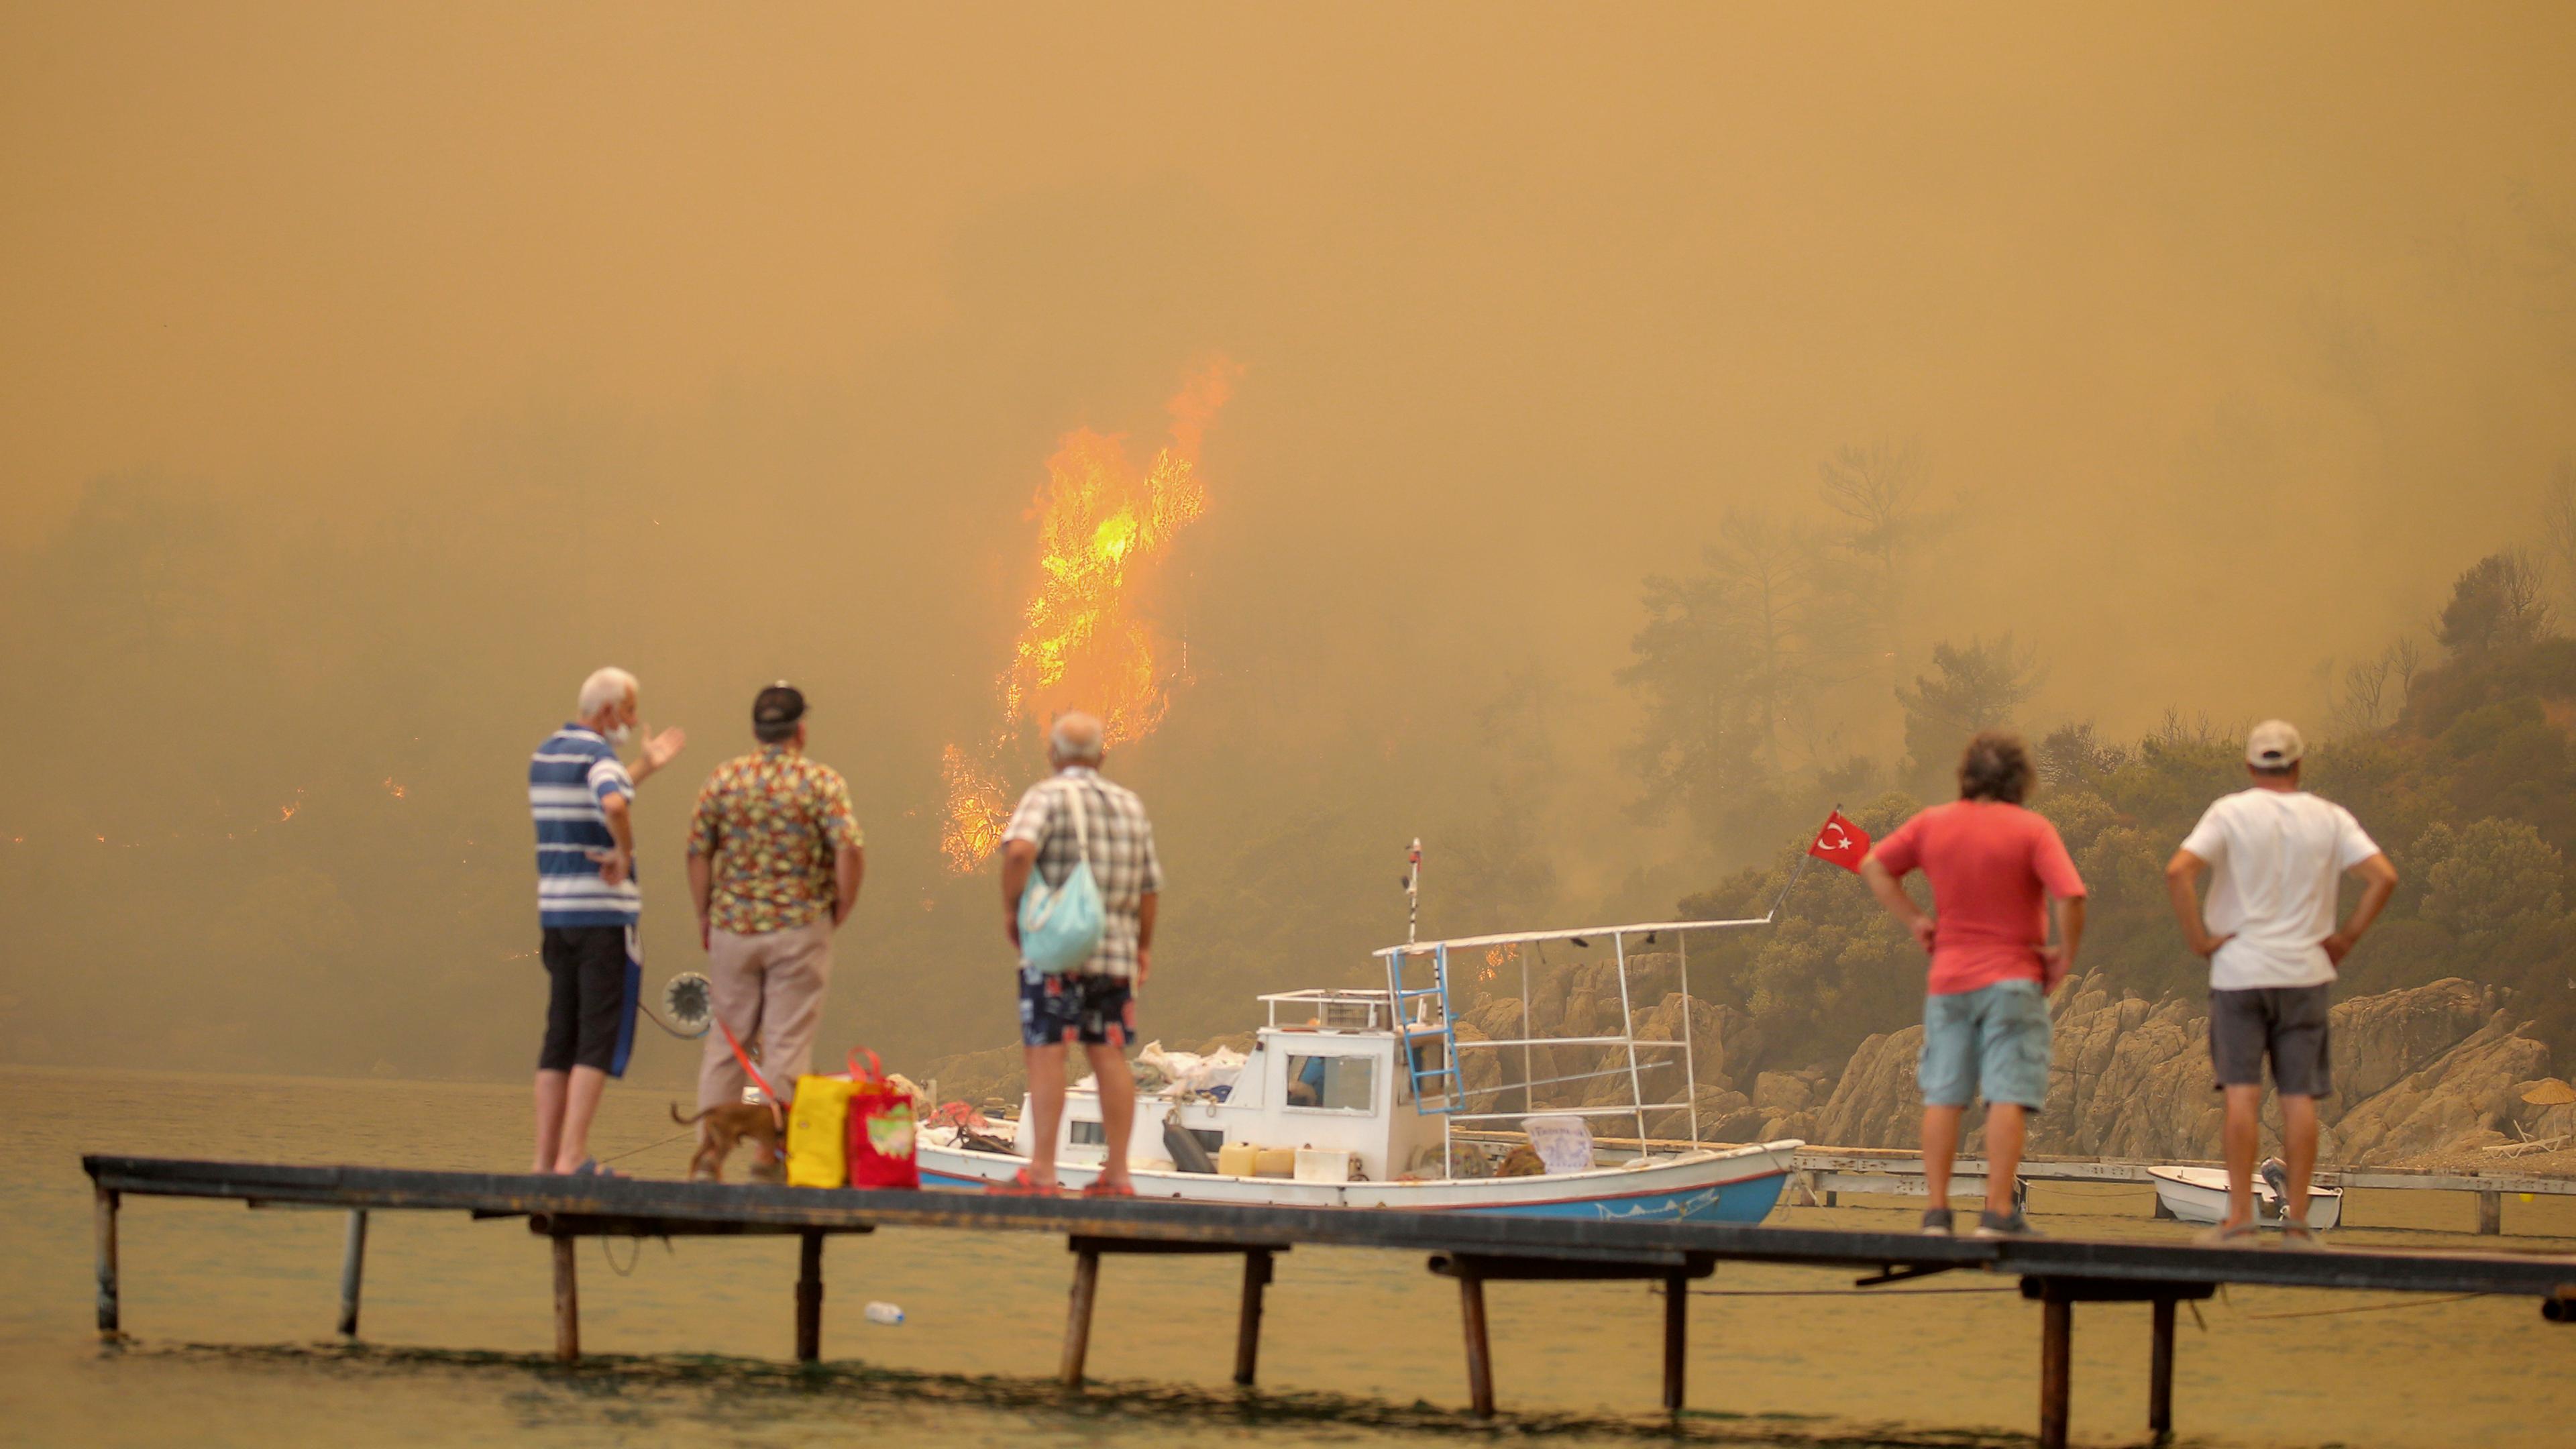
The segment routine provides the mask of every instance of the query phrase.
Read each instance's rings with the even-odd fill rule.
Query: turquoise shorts
[[[1926,1105],[1962,1108],[1979,1095],[1990,1103],[2014,1103],[2036,1111],[2044,1105],[2049,1083],[2052,1031],[2046,999],[2037,981],[2004,981],[1972,992],[1927,996],[1924,1016],[1925,1036],[1918,1064],[1918,1083]]]

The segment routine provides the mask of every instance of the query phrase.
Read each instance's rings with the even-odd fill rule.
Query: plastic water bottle
[[[884,1301],[871,1301],[865,1305],[863,1313],[868,1322],[891,1326],[903,1324],[905,1318],[904,1311],[898,1306]]]

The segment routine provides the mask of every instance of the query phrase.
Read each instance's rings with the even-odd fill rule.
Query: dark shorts
[[[1024,1044],[1031,1047],[1053,1045],[1078,1038],[1083,1044],[1124,1046],[1134,1040],[1136,1021],[1135,1004],[1130,982],[1097,975],[1047,975],[1032,968],[1021,969],[1020,1015]]]
[[[2332,1093],[2329,1042],[2329,983],[2306,987],[2211,991],[2210,996],[2210,1044],[2217,1086],[2262,1086],[2264,1058],[2270,1056],[2274,1086],[2280,1094],[2322,1097]]]
[[[631,929],[623,926],[544,927],[540,953],[550,978],[549,1006],[538,1070],[567,1071],[576,1066],[593,1067],[611,1076],[622,1076],[632,1049],[641,970],[632,950]]]

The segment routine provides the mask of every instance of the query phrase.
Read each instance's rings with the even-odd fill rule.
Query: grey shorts
[[[2210,993],[2210,1044],[2217,1086],[2262,1086],[2265,1055],[2270,1056],[2274,1086],[2280,1094],[2319,1097],[2331,1094],[2331,1064],[2329,1046],[2329,983],[2305,987],[2215,990]]]
[[[2005,981],[1971,992],[1926,996],[1924,1044],[1918,1062],[1918,1083],[1927,1106],[1964,1107],[1977,1095],[1991,1103],[2013,1103],[2035,1111],[2044,1105],[2048,1090],[2052,1027],[2044,994],[2036,981]]]

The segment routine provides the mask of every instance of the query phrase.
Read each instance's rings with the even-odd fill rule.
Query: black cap
[[[790,725],[800,720],[806,711],[806,700],[800,691],[783,680],[763,689],[756,697],[752,713],[754,727]]]

